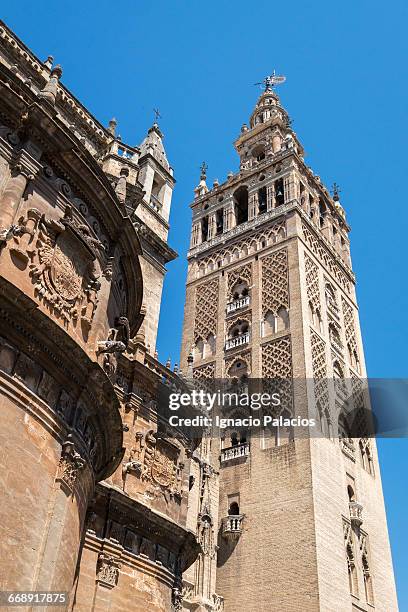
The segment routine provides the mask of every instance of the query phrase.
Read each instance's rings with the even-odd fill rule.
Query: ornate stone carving
[[[119,316],[115,321],[115,327],[109,330],[108,338],[102,341],[98,341],[97,346],[97,354],[104,354],[103,367],[108,376],[112,378],[115,374],[117,369],[117,354],[122,353],[127,349],[130,338],[130,328],[128,319],[124,316]]]
[[[244,281],[250,286],[252,282],[252,265],[250,263],[235,269],[228,273],[228,294],[232,294],[231,293],[234,287],[238,283]]]
[[[327,370],[326,349],[325,342],[310,328],[311,347],[312,353],[312,364],[314,384],[314,393],[316,403],[322,412],[329,408],[329,401],[327,375]]]
[[[195,319],[194,340],[196,343],[199,339],[206,340],[211,333],[215,337],[217,330],[217,317],[218,305],[219,283],[218,278],[197,286],[196,290],[195,307]]]
[[[172,590],[172,611],[175,612],[181,612],[183,608],[183,595],[182,584],[180,580],[177,580]]]
[[[317,239],[313,233],[307,226],[305,222],[302,222],[302,229],[306,244],[318,259],[325,266],[328,271],[330,271],[340,284],[349,294],[350,292],[350,282],[346,275],[342,270],[340,266],[336,261],[333,255],[329,253],[328,249],[323,246],[322,242]]]
[[[318,268],[311,258],[305,255],[305,264],[306,282],[308,302],[310,303],[315,312],[317,310],[321,311],[321,304],[319,282]]]
[[[20,218],[18,235],[14,236],[14,244],[10,250],[13,254],[24,261],[31,261],[29,268],[37,297],[68,322],[80,319],[88,328],[91,324],[97,304],[97,296],[100,286],[100,269],[96,253],[104,247],[98,240],[92,237],[90,229],[73,217],[71,208],[67,206],[64,218],[58,221],[48,219],[35,209],[30,209],[25,217]]]
[[[99,554],[97,564],[97,573],[96,580],[101,584],[108,588],[112,588],[116,586],[118,581],[119,574],[119,570],[121,566],[117,558],[111,555],[106,554],[102,552]]]
[[[282,249],[262,258],[262,310],[264,317],[269,311],[276,315],[279,309],[283,307],[287,310],[289,309],[288,265],[287,253],[287,249]]]
[[[346,343],[350,352],[357,351],[357,344],[355,331],[355,327],[354,312],[352,307],[342,296],[342,307],[344,323]]]
[[[207,364],[198,368],[194,368],[193,371],[193,378],[196,380],[209,380],[214,378],[215,374],[215,362],[214,362]]]
[[[277,381],[272,380],[270,383],[270,392],[277,392],[280,397],[282,409],[292,410],[293,401],[292,374],[292,364],[291,341],[290,336],[286,336],[262,345],[262,375],[263,379],[280,379]]]
[[[123,464],[123,474],[129,472],[133,472],[144,481],[164,491],[168,491],[170,495],[177,499],[181,499],[183,493],[182,486],[182,475],[184,468],[184,464],[179,461],[179,449],[168,441],[157,437],[153,430],[148,430],[145,435],[141,432],[137,432],[135,438],[135,444],[130,452],[129,461]]]
[[[84,468],[85,462],[79,453],[75,451],[75,446],[72,441],[72,437],[68,435],[68,438],[62,445],[61,457],[59,462],[57,476],[56,480],[66,487],[70,493],[73,493],[79,472]]]

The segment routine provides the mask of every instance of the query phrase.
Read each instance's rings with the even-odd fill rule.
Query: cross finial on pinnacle
[[[275,85],[281,84],[285,82],[287,77],[283,76],[276,75],[276,71],[274,70],[272,74],[265,77],[262,82],[257,83],[254,85],[262,85],[265,87],[264,91],[266,92],[270,92]]]
[[[153,108],[153,110],[155,117],[155,123],[158,123],[158,119],[162,117],[158,108]]]
[[[339,201],[339,195],[341,192],[339,185],[335,182],[334,182],[332,186],[332,190],[333,198],[334,201]]]
[[[200,180],[205,180],[207,177],[206,173],[208,169],[208,166],[205,161],[203,161],[200,168],[201,171]]]

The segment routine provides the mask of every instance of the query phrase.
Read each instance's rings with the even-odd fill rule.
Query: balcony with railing
[[[236,336],[232,338],[227,339],[225,346],[225,350],[229,350],[232,349],[248,344],[250,339],[250,335],[249,332],[247,332]]]
[[[358,528],[360,527],[363,522],[363,508],[362,504],[356,501],[350,501],[349,503],[350,519],[352,525]]]
[[[238,539],[242,532],[243,523],[244,515],[240,514],[241,515],[230,515],[223,518],[222,523],[222,534],[224,538],[231,539]]]
[[[228,303],[226,309],[227,314],[229,314],[235,312],[244,308],[248,307],[250,303],[250,296],[248,295],[246,296],[245,296]]]
[[[330,294],[326,293],[326,303],[328,310],[337,318],[335,319],[339,319],[339,308],[335,300]]]
[[[249,443],[243,443],[224,449],[223,448],[221,452],[221,456],[220,460],[222,464],[230,461],[236,459],[249,456],[250,449],[249,447]]]
[[[160,211],[162,208],[162,204],[158,198],[152,193],[150,196],[150,204],[153,209],[157,212],[161,212]]]

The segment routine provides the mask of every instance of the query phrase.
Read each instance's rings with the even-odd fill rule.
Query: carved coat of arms
[[[37,296],[67,321],[79,319],[90,327],[97,304],[97,297],[100,286],[101,269],[98,260],[99,250],[104,248],[99,240],[93,237],[90,228],[74,216],[71,208],[67,207],[64,218],[58,221],[48,219],[34,209],[30,210],[27,217],[35,225],[29,227],[28,222],[21,221],[21,243],[28,242],[27,254],[31,260],[30,272]],[[29,234],[29,239],[25,238],[24,234]]]

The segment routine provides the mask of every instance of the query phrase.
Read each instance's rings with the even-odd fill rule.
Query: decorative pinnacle
[[[114,117],[109,121],[109,125],[108,130],[113,136],[115,136],[117,124],[117,121],[115,117]]]
[[[200,168],[201,171],[200,180],[206,180],[207,176],[206,171],[207,173],[208,167],[208,166],[204,160]]]
[[[332,191],[331,189],[333,196],[333,200],[337,202],[340,200],[339,195],[341,192],[339,185],[335,182],[334,182],[332,186]]]
[[[257,85],[264,85],[265,89],[263,90],[266,92],[271,92],[273,87],[276,85],[284,83],[286,81],[286,77],[277,75],[276,74],[275,69],[272,74],[268,76],[265,77],[262,82],[256,83],[254,84]]]
[[[53,61],[54,61],[54,57],[51,55],[49,55],[45,61],[44,63],[46,67],[50,70],[52,69]]]

